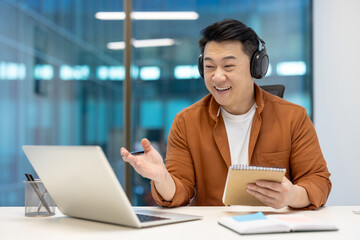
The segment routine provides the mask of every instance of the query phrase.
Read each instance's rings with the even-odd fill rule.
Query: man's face
[[[204,74],[205,84],[210,93],[214,96],[215,100],[228,112],[234,114],[243,114],[244,108],[247,112],[247,105],[251,104],[252,106],[254,100],[253,83],[253,79],[250,73],[250,57],[244,53],[241,41],[230,40],[232,41],[224,41],[220,42],[210,41],[205,45],[204,54]]]

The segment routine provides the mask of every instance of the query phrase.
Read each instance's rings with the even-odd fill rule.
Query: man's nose
[[[212,78],[213,81],[225,81],[226,79],[225,73],[223,69],[219,68],[217,69],[216,70],[213,75]]]

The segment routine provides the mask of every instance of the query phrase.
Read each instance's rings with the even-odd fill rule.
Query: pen
[[[36,194],[39,198],[43,205],[49,213],[50,215],[51,213],[51,211],[46,201],[42,195],[40,191],[40,190],[37,185],[34,181],[35,181],[32,175],[30,174],[25,174],[26,177],[30,183]]]
[[[41,208],[43,205],[41,201],[40,201],[38,205],[38,213],[39,213]],[[47,191],[48,190],[44,189],[44,193],[42,195],[45,200],[46,193],[47,195]]]
[[[136,151],[130,152],[130,154],[135,155],[139,155],[144,154],[144,153],[143,149],[142,151]]]

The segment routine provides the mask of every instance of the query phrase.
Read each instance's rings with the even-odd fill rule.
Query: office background
[[[123,11],[123,2],[116,0],[40,1],[0,0],[0,7],[0,195],[0,206],[24,204],[24,172],[33,172],[21,149],[24,144],[74,145],[100,145],[104,150],[121,183],[123,184],[123,165],[118,150],[123,144],[123,82],[124,76],[123,51],[108,43],[123,41],[123,20],[112,21],[95,18],[96,12]],[[335,182],[343,175],[336,164],[343,160],[335,150],[344,143],[338,141],[335,147],[328,137],[329,127],[333,130],[336,125],[330,125],[328,117],[336,114],[325,99],[335,99],[334,90],[323,93],[319,84],[323,78],[329,83],[334,77],[330,70],[337,70],[337,60],[331,55],[323,60],[332,61],[328,68],[312,77],[312,49],[317,46],[317,34],[312,47],[312,1],[300,0],[229,0],[225,1],[209,0],[148,1],[133,1],[133,11],[195,11],[200,16],[193,20],[175,20],[151,21],[133,20],[133,38],[137,40],[154,39],[169,39],[174,41],[169,46],[147,47],[134,46],[132,68],[133,89],[132,108],[132,149],[137,150],[141,137],[146,137],[153,141],[160,152],[165,156],[166,140],[173,118],[178,111],[203,97],[207,92],[198,74],[196,65],[199,52],[197,42],[200,36],[199,31],[210,23],[226,18],[236,18],[252,26],[265,41],[270,57],[271,68],[265,79],[256,83],[265,85],[277,83],[286,85],[285,99],[306,107],[310,117],[314,117],[323,149]],[[152,205],[148,181],[133,174],[133,205]],[[321,21],[323,17],[314,17],[314,29],[319,28],[324,35],[334,33],[331,27]],[[325,105],[328,111],[323,111],[323,107],[313,114],[312,81],[316,89],[314,107]],[[322,9],[324,1],[317,0],[313,11],[328,16]],[[321,52],[315,48],[315,63],[324,61],[317,61],[333,51]],[[353,9],[345,9],[339,1],[331,1],[332,10],[339,6],[345,12]],[[356,51],[356,35],[352,39],[354,44],[344,46]],[[334,184],[334,194],[338,194],[342,184]],[[349,161],[354,160],[353,151],[346,151]],[[334,196],[333,204],[344,204]],[[333,40],[324,42],[330,46],[337,43]],[[347,112],[338,116],[344,122]],[[353,132],[345,132],[343,136],[352,136]],[[355,204],[354,198],[350,199],[347,203]],[[352,106],[351,102],[340,109]],[[357,2],[349,1],[358,7]],[[345,35],[351,33],[343,30]],[[339,50],[338,54],[346,53]]]

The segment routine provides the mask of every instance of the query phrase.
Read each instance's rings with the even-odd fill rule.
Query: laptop
[[[154,226],[187,221],[201,219],[201,216],[165,212],[160,209],[155,211],[136,208],[133,208],[116,176],[105,155],[99,146],[23,146],[23,149],[30,162],[60,211],[65,215],[78,218],[103,222],[138,228]]]

